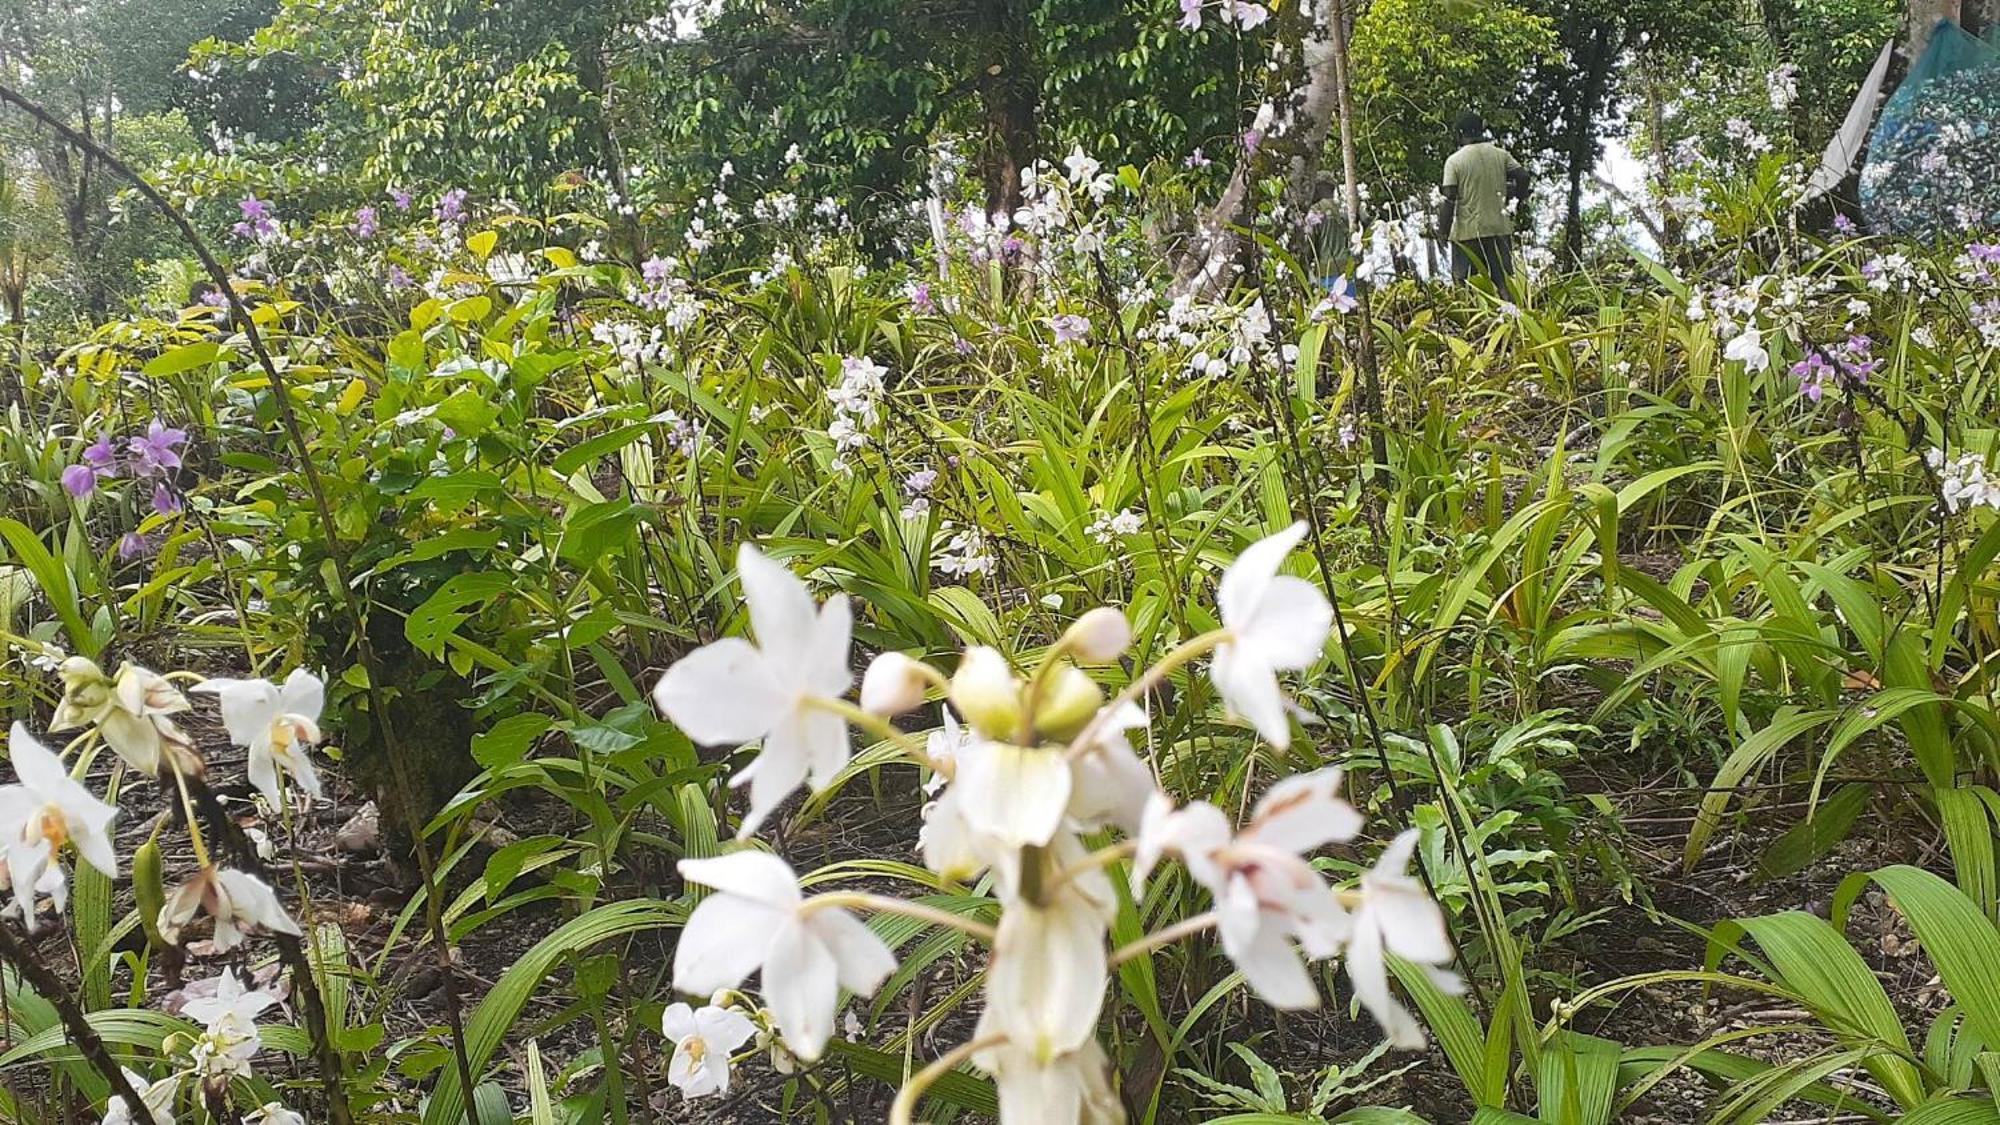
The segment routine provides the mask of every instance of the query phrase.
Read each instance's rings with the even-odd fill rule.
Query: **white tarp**
[[[1812,199],[1831,191],[1846,178],[1862,155],[1880,103],[1894,47],[1893,42],[1885,44],[1838,132],[1828,144],[1819,166],[1808,180],[1805,198]]]

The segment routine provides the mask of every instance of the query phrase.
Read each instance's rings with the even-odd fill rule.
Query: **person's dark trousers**
[[[1501,299],[1512,302],[1513,298],[1511,284],[1513,269],[1513,241],[1511,236],[1490,236],[1452,243],[1452,275],[1455,283],[1463,284],[1470,278],[1475,267],[1492,281]]]

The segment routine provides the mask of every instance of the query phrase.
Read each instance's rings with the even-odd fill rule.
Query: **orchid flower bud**
[[[1068,649],[1079,661],[1089,664],[1101,664],[1113,662],[1126,651],[1132,641],[1132,629],[1123,612],[1111,607],[1099,607],[1089,611],[1076,620],[1067,631]]]
[[[1035,725],[1039,732],[1057,739],[1067,739],[1080,732],[1104,703],[1104,693],[1091,678],[1073,665],[1064,662],[1044,682],[1036,704]]]
[[[860,706],[864,710],[882,717],[904,713],[922,705],[928,680],[923,667],[916,661],[899,652],[889,651],[880,654],[873,660],[864,674],[860,690]]]
[[[1020,682],[997,649],[976,645],[966,651],[951,682],[949,699],[952,705],[980,734],[997,739],[1012,738],[1018,732],[1021,716]]]

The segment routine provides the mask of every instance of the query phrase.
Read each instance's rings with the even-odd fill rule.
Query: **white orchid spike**
[[[791,1051],[804,1061],[817,1061],[832,1033],[839,992],[843,987],[858,995],[870,995],[896,967],[896,958],[886,944],[853,915],[836,907],[815,908],[804,899],[791,866],[767,853],[747,849],[716,858],[680,861],[678,871],[689,881],[716,889],[690,915],[675,952],[673,979],[677,991],[704,996],[741,983],[751,972],[762,970],[762,996]]]
[[[1422,967],[1443,990],[1455,994],[1463,986],[1456,976],[1446,971],[1454,956],[1443,913],[1419,882],[1406,874],[1420,835],[1414,828],[1401,833],[1379,857],[1375,866],[1361,881],[1362,903],[1351,918],[1351,933],[1347,945],[1347,968],[1358,1000],[1382,1026],[1397,1049],[1420,1049],[1426,1040],[1419,1022],[1393,1000],[1388,987],[1384,950]]]
[[[270,886],[246,872],[207,866],[179,886],[166,899],[157,922],[161,934],[168,942],[178,942],[183,929],[200,913],[208,913],[214,921],[212,941],[219,951],[227,951],[241,944],[249,930],[260,926],[264,931],[299,936],[303,933]]]
[[[662,1019],[662,1032],[675,1046],[668,1068],[668,1079],[688,1100],[724,1092],[730,1083],[730,1054],[757,1035],[757,1027],[747,1016],[733,1009],[709,1005],[696,1009],[683,1002],[676,1002],[665,1009]]]
[[[17,906],[28,929],[34,929],[34,895],[65,844],[74,844],[81,859],[110,877],[117,874],[116,856],[108,829],[118,810],[98,799],[67,773],[58,757],[30,735],[18,721],[10,729],[9,754],[18,782],[0,787],[0,835]]]
[[[664,714],[697,742],[712,745],[763,741],[757,760],[732,779],[732,785],[750,784],[750,807],[737,838],[748,838],[792,791],[809,778],[815,790],[829,784],[852,753],[846,724],[836,713],[814,706],[811,700],[839,698],[854,680],[848,663],[852,616],[846,596],[839,593],[817,608],[807,588],[788,570],[746,543],[739,549],[737,562],[756,641],[728,637],[697,649],[671,666],[655,688],[654,699]]]
[[[323,793],[307,749],[322,737],[319,726],[325,695],[322,679],[303,669],[295,669],[281,687],[268,681],[219,678],[205,680],[192,690],[217,695],[226,731],[233,742],[248,749],[248,776],[253,785],[274,805],[283,805],[279,771],[290,774],[302,790],[317,800]]]
[[[1216,647],[1211,675],[1229,710],[1247,719],[1264,738],[1280,750],[1289,746],[1291,732],[1285,700],[1275,677],[1280,672],[1307,668],[1318,659],[1332,626],[1332,610],[1323,593],[1303,579],[1277,573],[1286,555],[1300,543],[1307,531],[1306,523],[1300,522],[1249,547],[1223,572],[1218,591],[1219,612],[1230,639]]]

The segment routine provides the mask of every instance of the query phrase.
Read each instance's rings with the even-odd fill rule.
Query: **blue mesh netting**
[[[1868,159],[1860,177],[1861,203],[1872,229],[1926,239],[1952,233],[2000,227],[2000,49],[1945,21],[1883,109],[1870,140]]]

